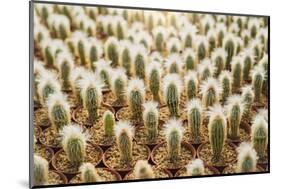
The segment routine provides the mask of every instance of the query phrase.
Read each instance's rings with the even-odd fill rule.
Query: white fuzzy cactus
[[[134,174],[136,179],[150,179],[155,178],[155,176],[153,170],[151,166],[148,162],[149,161],[143,160],[138,160],[136,163],[136,164],[134,168]]]
[[[106,41],[104,45],[104,49],[105,55],[106,60],[111,61],[111,66],[113,67],[117,67],[119,64],[119,52],[118,54],[119,48],[119,42],[117,38],[115,37],[109,37]]]
[[[151,34],[145,31],[141,31],[137,33],[135,33],[134,38],[135,43],[144,45],[145,48],[150,52],[153,46],[153,39],[151,35],[149,35]]]
[[[179,53],[182,49],[181,50],[181,45],[180,40],[176,37],[171,37],[173,38],[169,38],[167,42],[167,48],[168,52],[172,53],[170,54],[175,53]]]
[[[167,73],[171,73],[171,74],[173,73],[180,74],[182,73],[183,65],[184,67],[182,59],[180,55],[176,53],[172,54],[171,54],[166,61],[164,65]]]
[[[40,186],[41,185],[47,185],[49,180],[49,168],[48,161],[42,157],[37,155],[34,155],[33,174],[33,179],[34,185]]]
[[[263,83],[265,79],[265,74],[264,70],[261,66],[257,66],[251,71],[252,81],[252,87],[254,91],[255,96],[254,101],[257,102],[261,102],[262,97],[262,93]]]
[[[132,74],[132,63],[133,59],[132,48],[132,43],[128,40],[122,40],[120,41],[119,58],[119,65],[125,69],[128,76],[131,76]]]
[[[242,79],[243,75],[243,61],[241,57],[240,56],[236,56],[232,58],[231,65],[231,70],[233,81],[232,85],[232,89],[235,91],[238,91],[240,88],[242,84],[243,78]]]
[[[222,48],[215,48],[211,55],[212,64],[213,63],[215,67],[214,76],[217,77],[218,77],[223,70],[224,70],[226,62],[227,55],[226,51]]]
[[[192,48],[195,43],[195,38],[197,31],[197,30],[196,26],[189,24],[187,27],[182,30],[181,29],[180,36],[181,40],[183,44],[182,46],[186,48]]]
[[[251,48],[247,48],[243,50],[242,53],[243,70],[243,80],[245,81],[249,81],[250,79],[250,73],[254,64],[254,53],[252,49]]]
[[[57,14],[53,14],[48,17],[48,26],[50,30],[54,33],[56,37],[58,37],[62,39],[65,39],[70,35],[71,31],[70,27],[70,23],[69,19],[65,15]]]
[[[119,40],[122,39],[126,38],[127,36],[128,28],[128,24],[127,22],[123,17],[119,16],[115,16],[114,21],[114,31],[115,35]]]
[[[219,77],[219,79],[222,89],[222,99],[224,103],[227,99],[232,93],[232,86],[233,80],[232,76],[230,72],[226,70],[225,70],[223,71],[222,71]]]
[[[199,85],[198,87],[199,80],[198,82],[197,72],[193,71],[190,71],[185,75],[184,80],[184,84],[186,95],[187,101],[188,101],[194,98],[198,95],[198,89]]]
[[[88,55],[92,71],[95,71],[96,70],[95,63],[97,61],[103,56],[103,53],[102,42],[96,38],[92,37],[89,38],[88,54],[90,55]]]
[[[223,47],[227,53],[226,64],[225,68],[229,70],[231,66],[230,63],[234,55],[235,55],[237,46],[236,41],[235,35],[231,33],[226,33],[226,34],[223,39]]]
[[[104,83],[105,87],[109,88],[111,83],[110,81],[110,77],[112,72],[112,69],[110,65],[112,63],[109,61],[104,60],[106,59],[99,59],[98,61],[94,63],[96,70],[96,74],[98,74],[101,79]]]
[[[222,46],[223,44],[224,37],[226,36],[227,30],[226,25],[223,23],[217,23],[215,28],[217,35],[218,46]]]
[[[76,102],[77,105],[82,105],[81,91],[80,87],[79,86],[79,82],[87,72],[87,70],[83,67],[74,67],[70,75],[70,82],[73,93],[75,94]]]
[[[148,53],[146,49],[143,45],[139,44],[141,45],[134,45],[132,48],[133,55],[132,64],[134,76],[144,80],[145,82],[147,59]]]
[[[202,102],[204,107],[206,108],[215,104],[219,102],[220,98],[221,98],[222,88],[220,84],[216,79],[212,78],[208,78],[207,80],[203,82],[200,86],[200,94],[202,94]]]
[[[195,51],[191,48],[188,48],[184,50],[183,55],[183,59],[185,70],[195,70],[197,67],[197,62],[196,55]]]
[[[237,160],[238,158],[236,172],[239,173],[245,173],[254,172],[256,171],[257,159],[258,159],[256,151],[254,149],[252,144],[247,142],[242,142],[237,149],[238,155]]]
[[[215,67],[211,62],[212,61],[208,58],[206,58],[201,61],[201,62],[198,66],[199,75],[199,79],[202,81],[206,80],[214,75]]]
[[[159,116],[159,112],[158,107],[157,109],[158,104],[157,102],[149,101],[143,104],[144,109],[143,114],[143,119],[144,125],[146,129],[147,138],[148,142],[155,142],[157,138],[158,134]]]
[[[146,72],[147,76],[146,77],[148,81],[147,80],[149,88],[149,89],[153,96],[153,100],[159,102],[160,102],[160,92],[162,84],[161,80],[162,78],[163,71],[160,63],[156,61],[152,61],[147,67],[147,71]]]
[[[87,183],[99,182],[103,180],[102,179],[98,173],[94,165],[90,163],[84,163],[80,166],[79,170],[81,173],[81,178],[82,182]]]
[[[114,70],[113,71],[111,77],[111,90],[112,90],[114,95],[116,99],[116,101],[115,101],[117,105],[124,105],[126,102],[126,98],[127,80],[127,75],[125,74],[125,70],[122,68],[118,68]]]
[[[198,35],[196,37],[196,42],[195,49],[196,47],[197,57],[198,61],[203,60],[203,59],[208,57],[209,48],[209,44],[208,40],[206,36]]]
[[[167,38],[167,36],[166,29],[162,26],[157,26],[159,27],[155,27],[152,32],[153,34],[154,39],[155,43],[155,47],[157,51],[162,52],[165,48],[165,42]]]
[[[205,169],[203,161],[200,159],[195,159],[191,161],[190,161],[186,167],[188,177],[189,176],[200,176],[205,174]]]

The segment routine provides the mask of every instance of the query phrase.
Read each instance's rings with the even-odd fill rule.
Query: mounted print
[[[140,181],[261,173],[269,173],[269,60],[269,16],[245,15],[145,8],[31,1],[30,6],[30,89],[30,121],[30,188],[43,187]]]

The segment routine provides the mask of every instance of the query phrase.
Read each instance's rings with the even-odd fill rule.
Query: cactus
[[[194,50],[190,48],[189,48],[185,49],[185,50],[183,54],[184,61],[182,62],[184,62],[184,66],[186,71],[191,70],[195,70],[197,66],[196,56]]]
[[[134,54],[133,55],[133,64],[134,76],[144,80],[145,81],[146,70],[147,58],[147,52],[144,46],[142,45],[135,45],[133,49]]]
[[[243,49],[244,47],[244,42],[241,37],[237,36],[236,37],[236,46],[237,44],[236,48],[236,52],[235,52],[237,56]]]
[[[208,57],[209,43],[207,39],[207,37],[203,36],[197,35],[196,40],[196,45],[197,57],[198,61],[204,60],[203,59]]]
[[[76,103],[78,106],[82,105],[82,103],[81,90],[79,86],[79,82],[87,72],[87,70],[82,67],[75,67],[71,73],[70,76],[70,82],[72,90],[75,96],[76,102]]]
[[[227,112],[228,130],[228,137],[232,140],[234,140],[239,139],[240,135],[239,130],[241,121],[244,111],[244,104],[240,95],[232,95],[234,96],[230,96],[227,100]]]
[[[179,111],[180,97],[182,90],[182,82],[178,74],[169,74],[165,76],[163,80],[163,89],[164,99],[168,107],[170,114],[171,117],[178,117],[179,115]]]
[[[264,74],[264,79],[263,86],[263,90],[267,95],[268,93],[268,55],[266,54],[264,54],[262,59],[260,60],[259,64],[262,68],[263,66]]]
[[[204,107],[207,108],[214,105],[215,104],[219,102],[221,96],[222,90],[220,83],[215,79],[213,78],[209,78],[201,84],[200,89],[200,94],[202,94],[202,102]]]
[[[211,57],[211,59],[215,67],[214,75],[213,76],[217,78],[221,73],[224,69],[225,67],[227,54],[225,50],[222,48],[217,48],[212,52]]]
[[[150,63],[147,68],[147,75],[149,88],[153,96],[153,100],[159,102],[160,102],[160,91],[161,85],[162,69],[160,63],[156,61],[154,61]]]
[[[167,47],[168,52],[172,53],[170,54],[175,53],[179,53],[181,50],[181,45],[179,39],[177,37],[173,37],[169,39],[168,38]]]
[[[52,30],[56,37],[58,37],[64,40],[70,35],[71,31],[70,26],[70,22],[68,18],[64,15],[58,14],[53,14],[48,17],[48,25],[51,30]]]
[[[40,156],[36,155],[34,155],[33,174],[34,181],[34,185],[40,186],[41,185],[47,185],[48,183],[48,173],[49,175],[48,161]]]
[[[144,125],[146,130],[147,140],[150,143],[155,143],[158,135],[159,116],[159,113],[157,108],[158,104],[158,103],[151,101],[149,101],[145,103],[144,102],[143,107],[144,107],[143,118]]]
[[[43,21],[44,22],[46,23],[49,16],[50,15],[53,13],[53,6],[48,4],[43,4],[39,3],[35,5],[35,10],[36,12],[40,17]]]
[[[211,62],[209,58],[206,58],[201,61],[201,62],[198,66],[199,76],[201,81],[202,81],[206,80],[214,75],[214,72],[215,68],[213,64]]]
[[[40,24],[35,24],[34,27],[34,39],[36,43],[40,45],[40,44],[42,41],[47,39],[50,38],[50,33],[49,31],[44,25]]]
[[[54,45],[51,44],[53,44],[53,40],[52,40],[48,38],[47,39],[43,39],[40,44],[43,57],[44,61],[48,67],[53,67],[54,65],[54,53],[55,55]]]
[[[244,46],[247,47],[251,38],[250,33],[250,31],[245,29],[245,31],[244,29],[241,33],[242,40],[244,41]]]
[[[132,115],[131,119],[137,122],[141,122],[142,120],[142,104],[144,103],[145,99],[145,87],[143,81],[137,78],[134,78],[129,81],[129,82],[127,90],[127,98],[130,110]]]
[[[252,67],[254,63],[254,58],[252,49],[248,48],[244,50],[242,54],[243,70],[243,80],[245,81],[249,81],[250,79],[250,72],[252,69]]]
[[[99,60],[102,56],[103,52],[102,45],[101,41],[100,41],[97,39],[93,37],[89,38],[89,56],[88,54],[90,62],[92,71],[94,72],[96,71],[95,62]]]
[[[144,22],[148,30],[148,31],[152,31],[153,27],[154,29],[155,23],[155,19],[153,13],[154,12],[149,11],[145,11],[144,14],[144,21],[146,22]]]
[[[251,128],[251,137],[252,143],[260,161],[261,161],[265,158],[265,154],[267,150],[268,142],[268,124],[264,116],[260,114],[257,114],[254,119]]]
[[[165,46],[165,41],[167,37],[166,30],[163,26],[157,26],[159,27],[155,27],[152,32],[154,37],[155,45],[157,51],[162,52],[164,50]]]
[[[244,111],[243,118],[248,119],[250,118],[251,114],[252,105],[254,101],[254,93],[251,86],[249,85],[247,85],[242,88],[242,100],[244,104],[245,108],[244,106]]]
[[[114,134],[115,119],[114,114],[110,111],[108,110],[104,112],[103,117],[103,123],[105,135],[107,137],[112,137]]]
[[[129,76],[131,76],[132,72],[132,61],[133,57],[131,48],[132,46],[131,42],[128,40],[122,40],[124,41],[120,41],[120,45],[119,58],[119,65],[120,65],[126,70],[126,74]]]
[[[237,149],[238,155],[238,159],[236,171],[238,173],[245,173],[254,172],[256,171],[257,159],[258,159],[256,151],[254,149],[252,144],[247,142],[242,142]]]
[[[248,26],[249,31],[250,29],[251,38],[255,38],[260,27],[260,23],[258,19],[259,18],[251,18],[253,19],[249,19]]]
[[[204,35],[206,35],[207,34],[209,30],[213,28],[215,23],[214,18],[210,15],[206,15],[199,21],[201,22],[200,25],[201,30]]]
[[[122,39],[126,38],[127,36],[128,25],[126,21],[125,19],[124,21],[124,18],[117,16],[115,19],[115,35],[119,40]]]
[[[57,56],[56,61],[59,72],[60,77],[61,81],[61,85],[63,90],[69,90],[71,86],[70,81],[70,75],[73,69],[74,65],[74,61],[72,55],[68,52],[60,52]]]
[[[99,116],[98,111],[101,105],[102,97],[102,91],[103,83],[99,78],[97,75],[91,73],[84,75],[84,78],[79,81],[79,85],[81,89],[81,95],[83,103],[83,107],[87,110],[88,115],[88,119],[89,123],[93,123],[97,120]]]
[[[232,77],[230,72],[226,70],[225,70],[220,74],[219,79],[220,83],[222,87],[222,100],[224,103],[231,94],[232,92],[232,81],[233,83]]]
[[[151,35],[149,35],[151,34],[145,31],[141,31],[137,33],[134,36],[135,43],[140,44],[141,44],[150,52],[153,45],[153,40]]]
[[[209,134],[209,140],[211,145],[212,155],[212,162],[215,164],[221,161],[221,154],[225,143],[226,137],[227,122],[226,121],[225,115],[224,115],[222,107],[220,105],[216,105],[210,109],[210,112],[208,112],[209,116],[208,130]]]
[[[102,80],[104,83],[105,87],[109,88],[111,84],[110,79],[111,74],[112,70],[111,66],[110,65],[110,61],[107,61],[103,59],[99,59],[98,61],[93,64],[95,64],[96,72]]]
[[[242,61],[241,57],[239,57],[237,56],[233,58],[231,62],[231,71],[233,80],[232,87],[232,88],[234,91],[238,91],[240,88],[242,84],[242,76],[243,72],[242,71],[243,67],[242,65]]]
[[[217,40],[217,45],[218,47],[222,47],[223,46],[223,42],[224,38],[225,37],[227,32],[226,25],[223,23],[218,23],[216,24]]]
[[[171,54],[168,58],[164,65],[167,71],[167,72],[172,74],[173,73],[180,74],[182,71],[183,65],[182,60],[179,54],[173,53],[175,54]]]
[[[252,87],[254,91],[254,101],[257,102],[261,102],[262,91],[264,79],[265,78],[265,74],[263,68],[260,66],[256,66],[252,71],[251,76],[252,74]]]
[[[216,43],[218,42],[216,40],[217,34],[215,30],[216,29],[210,29],[207,33],[207,38],[209,43],[209,47],[208,52],[209,50],[209,54],[214,50],[217,45]]]
[[[118,68],[114,70],[112,74],[111,85],[112,90],[114,95],[116,99],[115,104],[120,105],[124,105],[126,102],[126,95],[125,93],[127,85],[127,77],[123,68]]]
[[[250,41],[249,48],[251,48],[253,50],[255,58],[255,63],[257,63],[260,59],[262,55],[262,44],[260,40],[261,39],[253,39]]]
[[[198,176],[205,175],[205,170],[203,161],[200,159],[195,159],[191,161],[190,161],[188,165],[186,167],[188,177],[189,176]]]
[[[118,51],[119,45],[119,41],[114,37],[109,37],[106,41],[104,45],[104,49],[106,60],[110,60],[112,62],[111,65],[113,67],[117,67],[119,63],[118,60],[119,62],[119,55]]]
[[[191,100],[197,96],[198,90],[198,84],[197,73],[194,71],[189,71],[184,78],[184,81],[185,85],[184,83],[185,88],[187,101]]]
[[[203,110],[201,102],[199,99],[192,99],[192,100],[188,102],[186,110],[187,112],[188,122],[191,133],[191,138],[194,144],[195,143],[199,143],[201,142],[200,137],[201,129],[203,118]]]
[[[145,160],[138,160],[136,163],[135,167],[134,168],[134,174],[136,179],[150,179],[155,178],[155,176],[152,168],[150,164]]]
[[[55,74],[54,73],[49,71],[45,71],[45,73],[44,71],[39,79],[38,77],[38,90],[39,98],[41,105],[45,105],[50,95],[59,92],[61,89],[60,85],[58,82],[56,78],[57,78]]]
[[[102,181],[102,179],[99,174],[98,174],[96,169],[94,165],[90,163],[84,163],[80,166],[79,170],[81,173],[81,179],[83,183],[89,183],[98,182]]]
[[[165,133],[167,144],[168,157],[170,162],[175,163],[179,160],[181,152],[181,143],[183,136],[183,130],[182,123],[180,120],[172,119],[171,119],[167,121],[168,122],[164,125],[165,127]]]
[[[82,37],[75,39],[77,40],[76,43],[76,47],[74,47],[78,50],[76,50],[79,58],[80,63],[82,66],[86,66],[87,68],[89,61],[89,54],[87,53],[89,49],[89,43],[88,38],[80,36]]]
[[[223,42],[223,47],[227,53],[226,64],[225,63],[225,68],[229,70],[231,66],[230,64],[233,56],[235,55],[236,49],[236,42],[235,38],[236,39],[234,35],[232,34],[228,34],[224,37]]]
[[[72,165],[76,167],[80,166],[83,162],[86,156],[86,151],[87,141],[89,138],[88,134],[83,132],[83,129],[79,125],[71,124],[70,125],[64,126],[60,132],[60,134],[62,137],[62,145],[63,149],[67,156],[68,160]]]
[[[189,25],[180,32],[180,36],[181,40],[183,43],[182,47],[183,46],[185,48],[192,48],[194,43],[195,43],[195,37],[197,32],[197,28],[193,25],[189,24],[191,25]]]
[[[40,61],[36,59],[34,61],[33,73],[34,77],[33,87],[34,85],[34,94],[35,100],[39,100],[38,86],[39,82],[41,76],[44,75],[45,69],[42,61]]]
[[[115,128],[115,132],[116,140],[119,152],[120,152],[120,159],[122,163],[129,163],[132,161],[133,157],[132,151],[133,145],[133,141],[134,130],[133,126],[130,125],[128,121],[118,121]]]
[[[55,130],[57,132],[61,130],[64,126],[70,124],[71,120],[70,111],[70,107],[67,101],[66,96],[60,93],[55,93],[50,95],[47,101],[48,112],[49,118],[51,122],[52,126]]]

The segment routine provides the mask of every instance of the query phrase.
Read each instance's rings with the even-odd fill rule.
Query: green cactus
[[[162,33],[158,33],[156,36],[155,42],[156,44],[156,50],[160,52],[162,52],[164,49],[164,38]]]
[[[118,65],[119,58],[118,47],[118,42],[116,38],[112,37],[108,38],[108,39],[105,44],[105,50],[106,58],[111,61],[111,66],[113,67],[117,67]]]
[[[232,66],[232,76],[233,80],[232,84],[232,88],[234,91],[238,91],[240,88],[242,84],[242,64],[240,58],[238,60],[238,58],[234,60],[233,59]]]
[[[115,104],[120,105],[124,105],[126,102],[126,94],[125,94],[127,83],[127,76],[125,74],[125,70],[121,69],[117,69],[113,74],[112,85],[111,83],[112,89],[112,90],[116,98]]]
[[[254,101],[257,102],[261,102],[262,91],[264,79],[264,72],[261,67],[257,67],[257,69],[256,67],[254,71],[253,69],[252,80],[252,85],[254,92]]]
[[[131,59],[132,59],[129,47],[125,47],[121,53],[121,55],[120,60],[121,58],[121,63],[122,67],[126,70],[126,74],[129,76],[131,76]]]
[[[145,72],[146,64],[144,55],[140,53],[137,53],[137,54],[134,59],[134,66],[135,76],[140,78],[141,79],[145,80]]]
[[[184,58],[184,63],[185,69],[186,71],[190,70],[194,70],[196,67],[195,53],[191,48],[187,48],[189,49],[186,49],[183,56]]]
[[[196,74],[196,72],[188,72],[188,73],[185,77],[185,82],[186,92],[187,100],[190,100],[196,97],[198,92],[198,82]]]
[[[136,163],[135,167],[134,168],[134,174],[136,179],[150,179],[155,178],[155,176],[152,168],[150,164],[148,164],[148,162],[144,160],[138,160]]]
[[[146,129],[147,139],[148,142],[151,143],[155,143],[158,135],[159,114],[157,108],[157,103],[150,101],[151,102],[147,102],[142,106],[144,106],[143,119],[144,125]]]
[[[243,67],[243,75],[242,73],[243,77],[244,82],[245,81],[249,81],[250,79],[250,72],[252,68],[253,62],[253,58],[252,60],[251,56],[247,55],[249,56],[247,56],[244,58]]]
[[[179,103],[180,94],[178,93],[176,85],[172,83],[172,84],[169,85],[167,90],[167,94],[165,95],[167,95],[166,99],[167,97],[167,102],[166,102],[171,116],[174,117],[180,116],[179,115],[179,105],[180,101]]]
[[[98,119],[98,107],[99,109],[98,100],[98,93],[96,89],[91,87],[87,89],[84,100],[84,105],[88,112],[89,120],[91,123],[96,122],[94,121]]]
[[[213,78],[209,78],[209,79],[204,81],[202,85],[200,86],[201,90],[200,92],[202,95],[202,99],[203,105],[205,108],[213,106],[214,104],[219,102],[220,97],[221,93],[221,87],[219,83]]]
[[[262,59],[260,60],[259,64],[262,68],[263,66],[264,74],[263,89],[264,93],[267,94],[268,94],[268,55],[266,54],[264,54]]]
[[[234,38],[231,36],[226,36],[224,39],[224,48],[227,53],[226,63],[225,68],[229,70],[231,66],[230,63],[232,59],[232,58],[234,55],[236,50],[236,46]]]
[[[126,26],[124,24],[126,23],[121,23],[121,21],[119,21],[116,26],[116,35],[119,40],[125,38],[125,32],[126,28],[123,28]]]
[[[81,40],[79,40],[77,45],[78,53],[80,61],[80,64],[84,66],[87,65],[87,60],[86,56],[87,58],[86,52],[85,41]]]
[[[51,47],[49,46],[47,46],[44,50],[44,56],[46,63],[49,67],[52,67],[54,64],[54,59],[53,55],[51,51]]]
[[[33,173],[34,179],[34,185],[41,186],[39,185],[44,185],[48,184],[48,179],[49,170],[48,161],[40,156],[36,155],[34,155]]]
[[[188,121],[191,133],[191,138],[194,144],[195,143],[199,143],[201,142],[200,138],[201,128],[203,117],[203,113],[201,103],[202,102],[198,99],[194,99],[190,101],[187,106],[187,113]]]
[[[50,95],[60,91],[60,86],[58,82],[56,80],[52,73],[48,72],[45,73],[39,78],[38,91],[40,99],[40,102],[43,106],[46,103]]]
[[[256,151],[260,161],[262,161],[265,157],[266,152],[268,143],[268,124],[265,120],[263,116],[259,115],[257,115],[254,120],[253,124],[252,125],[252,134],[251,132],[252,143]]]
[[[107,137],[112,137],[114,134],[115,119],[114,114],[110,111],[108,110],[104,112],[103,117],[103,123],[105,135]]]
[[[159,102],[160,102],[160,93],[161,77],[162,73],[161,66],[159,63],[155,62],[153,63],[151,63],[148,68],[148,80],[149,88],[153,96],[153,100]]]
[[[226,53],[224,49],[222,48],[218,48],[214,50],[212,54],[212,62],[213,62],[215,67],[214,74],[213,76],[217,78],[221,73],[224,69],[225,67]]]
[[[256,151],[253,149],[253,145],[252,144],[247,142],[244,142],[240,144],[241,145],[237,148],[238,154],[238,159],[236,171],[238,173],[247,173],[256,171],[257,157],[258,159]]]
[[[90,183],[102,181],[102,179],[98,173],[95,167],[95,166],[90,163],[83,163],[80,167],[79,169],[81,173],[81,179],[83,183]]]
[[[202,42],[201,44],[200,42],[197,48],[198,53],[197,51],[198,54],[198,60],[202,60],[207,57],[207,52],[208,50],[205,44]]]
[[[188,177],[189,176],[198,176],[203,175],[205,174],[205,170],[203,161],[200,159],[194,159],[196,160],[192,160],[186,167]]]
[[[249,120],[251,115],[252,103],[253,105],[254,99],[254,94],[252,88],[251,90],[251,86],[246,86],[242,88],[242,103],[243,101],[245,108],[244,106],[244,111],[243,118],[247,119]]]

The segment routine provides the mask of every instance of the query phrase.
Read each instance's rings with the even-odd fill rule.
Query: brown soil
[[[229,141],[232,142],[236,142],[236,141],[243,142],[250,141],[251,135],[250,137],[250,133],[248,133],[245,129],[240,127],[239,131],[240,137],[241,138],[237,140],[233,140],[233,141],[232,140],[228,138]]]
[[[155,142],[153,143],[149,143],[147,139],[147,135],[145,130],[145,126],[143,124],[142,126],[136,127],[135,135],[135,139],[138,144],[147,144],[152,145],[164,142],[165,141],[165,137],[163,129],[163,126],[159,125],[158,128],[158,135]]]
[[[59,150],[55,155],[52,161],[52,163],[55,169],[58,171],[69,174],[73,174],[78,173],[79,169],[79,166],[72,165],[69,161],[65,152],[63,151],[65,150]],[[86,156],[84,162],[88,162],[94,164],[92,165],[96,165],[101,161],[102,157],[102,151],[99,147],[94,145],[88,144],[86,150]]]
[[[102,120],[99,120],[94,126],[89,129],[90,139],[90,141],[94,144],[100,145],[103,146],[108,146],[114,144],[115,140],[115,137],[106,137],[104,134],[104,130]]]
[[[127,170],[131,170],[134,166],[138,159],[139,160],[148,160],[150,155],[150,151],[148,147],[144,145],[137,145],[135,142],[133,145],[133,158],[131,162],[127,163],[122,162],[120,158],[120,154],[117,145],[114,145],[112,146],[105,152],[104,157],[104,162],[108,168],[110,168],[114,169],[118,171]]]
[[[138,124],[137,121],[131,119],[132,115],[131,111],[129,107],[125,107],[121,108],[121,109],[117,111],[116,116],[117,120],[131,120],[129,121],[133,124]]]
[[[48,112],[46,108],[40,108],[34,111],[34,117],[33,124],[37,126],[46,127],[51,125],[49,124],[51,124],[49,119],[48,116]]]
[[[189,161],[195,157],[195,156],[189,147],[184,144],[186,143],[182,143],[181,148],[181,154],[178,161],[175,163],[169,161],[167,154],[168,156],[167,143],[163,143],[158,145],[153,149],[152,154],[152,158],[156,165],[157,165],[162,168],[173,169],[181,168],[182,167],[186,165]]]
[[[167,178],[172,177],[171,173],[167,170],[165,169],[159,168],[156,166],[152,166],[153,171],[155,176],[154,178]],[[134,171],[129,172],[125,177],[124,180],[132,180],[136,179],[135,176]]]
[[[170,114],[169,110],[167,106],[163,106],[165,107],[161,107],[159,113],[160,111],[160,120],[165,121],[166,121],[170,119]],[[180,107],[179,109],[179,113],[180,115],[179,119],[183,120],[181,121],[187,120],[186,112],[185,112],[183,108]]]
[[[36,138],[37,140],[40,136],[41,132],[42,132],[40,127],[36,126],[34,126],[34,135]]]
[[[98,174],[102,179],[102,181],[115,181],[120,180],[120,177],[118,173],[112,170],[110,170],[106,168],[96,168]],[[80,173],[76,175],[69,181],[69,183],[74,184],[83,183],[81,178],[81,174]]]
[[[236,169],[237,165],[235,164],[231,164],[229,165],[223,170],[223,174],[232,174],[236,173]],[[261,167],[257,166],[255,171],[253,172],[264,172],[264,171]]]
[[[104,94],[103,95],[103,102],[105,102],[105,103],[110,105],[114,107],[122,107],[127,106],[127,105],[126,101],[124,104],[117,103],[116,100],[115,96],[114,96],[113,92],[109,92]]]
[[[52,149],[39,144],[35,144],[34,153],[35,154],[40,156],[44,158],[49,162],[50,162],[54,155],[54,153]]]
[[[62,184],[67,184],[67,180],[65,176],[61,173],[60,174],[54,171],[50,171],[48,176],[49,178],[48,186],[49,185],[53,185]]]
[[[60,137],[58,133],[56,133],[55,129],[51,127],[49,127],[42,131],[42,132],[39,138],[40,142],[44,145],[50,147],[57,148],[61,147],[61,142]]]
[[[69,93],[67,96],[68,102],[71,108],[77,107],[76,100],[76,98],[74,94],[73,93]]]
[[[191,126],[188,126],[188,123],[184,123],[185,125],[185,132],[183,136],[183,140],[185,141],[193,144],[194,143],[192,139],[191,129],[189,127]],[[203,143],[208,141],[208,130],[206,126],[202,125],[201,128],[200,135],[200,139],[201,141],[199,142]]]
[[[225,143],[223,150],[221,156],[222,154],[222,161],[219,162],[214,165],[216,166],[224,166],[229,164],[232,162],[236,161],[237,157],[237,153],[234,146],[230,145],[230,143]],[[200,146],[197,153],[198,153],[198,157],[199,157],[208,165],[212,165],[214,166],[213,162],[212,161],[212,155],[211,146],[209,142],[207,143],[205,143]],[[201,147],[201,151],[200,149]]]
[[[219,171],[212,167],[213,168],[209,167],[205,167],[205,174],[203,175],[210,175],[219,174]],[[185,177],[189,176],[187,173],[186,167],[185,167],[181,169],[175,174],[174,178],[175,177]]]

